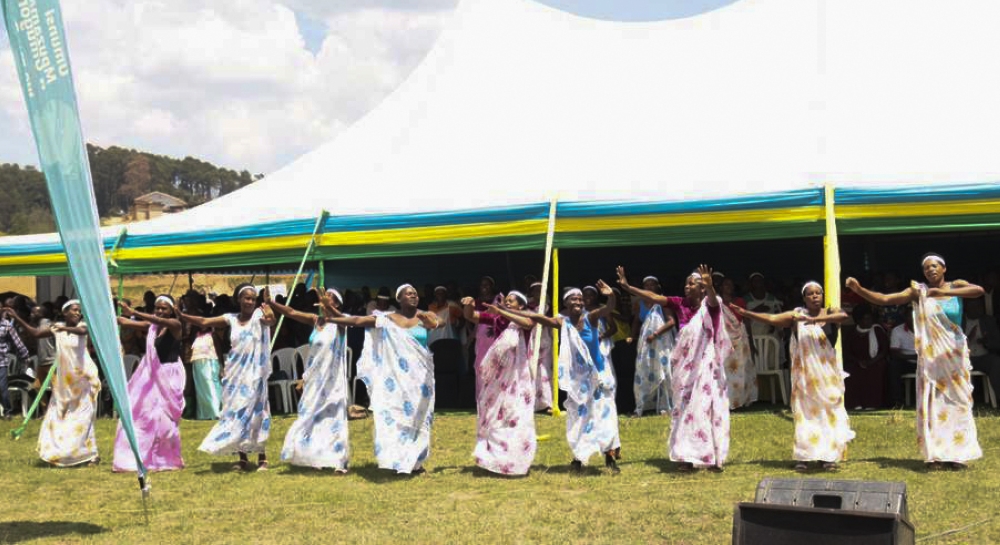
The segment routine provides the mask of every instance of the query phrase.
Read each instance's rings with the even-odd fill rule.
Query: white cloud
[[[431,47],[456,0],[283,0],[239,0],[206,2],[191,0],[93,0],[64,3],[63,8],[86,139],[99,145],[121,145],[174,156],[194,155],[231,168],[246,168],[254,172],[270,172],[325,141],[370,110],[404,79]],[[8,45],[0,45],[0,128],[0,161],[35,162],[35,153]],[[307,51],[292,8],[326,24],[329,33],[316,56]]]

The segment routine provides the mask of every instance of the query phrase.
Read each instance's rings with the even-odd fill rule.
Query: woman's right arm
[[[871,304],[882,306],[898,305],[902,305],[914,300],[917,294],[912,287],[897,293],[888,294],[884,294],[872,291],[862,287],[858,281],[852,277],[846,279],[846,287],[863,298]]]
[[[180,320],[200,328],[205,328],[209,327],[214,328],[223,328],[228,326],[225,316],[205,317],[185,314],[179,311],[177,313]]]
[[[149,329],[150,323],[148,322],[133,320],[126,318],[123,316],[118,316],[117,321],[118,325],[124,327],[131,329],[142,330],[144,331]]]
[[[51,329],[44,329],[34,328],[24,320],[15,312],[11,309],[4,309],[0,312],[0,316],[5,316],[14,319],[23,330],[34,338],[38,339],[39,338],[50,337],[54,335]]]
[[[769,324],[775,327],[789,327],[795,322],[795,315],[794,311],[790,311],[777,314],[759,313],[744,309],[730,303],[729,308],[735,314],[742,317]]]
[[[333,324],[345,326],[370,328],[376,326],[377,316],[343,316],[331,317],[327,317],[325,321]]]
[[[461,301],[463,309],[463,317],[469,322],[473,324],[479,324],[479,313],[474,309],[475,300],[471,297],[464,297]]]
[[[301,312],[285,305],[278,303],[272,300],[264,304],[266,304],[277,313],[285,316],[297,322],[312,326],[315,326],[318,318],[318,316],[314,314]]]

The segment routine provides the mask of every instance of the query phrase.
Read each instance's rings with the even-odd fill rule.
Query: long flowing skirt
[[[917,435],[918,445],[926,462],[968,462],[982,457],[982,451],[978,441],[977,430],[972,411],[971,365],[966,337],[960,328],[948,319],[939,301],[928,297],[926,285],[918,284],[920,297],[914,311],[915,346],[918,358],[917,373]]]
[[[706,301],[698,312],[680,333],[677,345],[672,352],[671,370],[674,408],[672,414],[669,444],[669,456],[672,461],[690,463],[697,467],[722,466],[728,456],[729,444],[729,405],[725,375],[722,363],[728,356],[732,346],[724,328],[714,326]]]
[[[150,346],[128,383],[129,398],[131,402],[135,436],[144,467],[150,471],[164,471],[184,468],[181,452],[181,441],[179,424],[184,407],[185,370],[180,361],[162,364],[157,357],[155,348]],[[136,471],[136,460],[119,422],[114,451],[113,470],[117,472]],[[155,331],[151,327],[149,337],[155,337]]]
[[[96,419],[96,409],[101,386],[96,366],[87,354],[85,338],[67,333],[56,333],[58,351],[57,369],[52,384],[51,398],[39,433],[38,450],[40,458],[44,461],[57,466],[72,466],[98,459],[98,453],[94,427]]]
[[[657,305],[652,307],[644,320],[638,340],[635,375],[633,387],[637,414],[641,414],[644,410],[653,409],[659,412],[669,411],[672,407],[670,380],[670,355],[675,343],[675,331],[670,331],[649,343],[648,337],[658,331],[664,323],[661,307]]]
[[[591,456],[620,448],[620,441],[617,410],[614,397],[615,379],[609,369],[599,370],[577,330],[568,319],[564,319],[560,334],[561,344],[558,367],[560,389],[566,391],[566,430],[568,443],[575,459],[586,464]]]
[[[722,311],[726,329],[732,343],[732,351],[724,362],[727,384],[727,391],[731,410],[750,405],[758,400],[758,390],[756,369],[752,357],[749,340],[743,325],[728,308],[723,307]]]
[[[799,461],[840,462],[846,457],[847,443],[854,438],[855,434],[850,427],[847,413],[844,405],[845,379],[846,375],[838,365],[835,350],[830,344],[820,325],[796,322],[797,330],[791,341],[790,352],[792,359],[792,398],[791,402],[795,428],[793,459]]]
[[[512,324],[502,333],[485,356],[481,368],[483,372],[483,392],[478,402],[477,441],[473,454],[477,465],[492,472],[509,475],[523,475],[527,473],[534,458],[536,447],[534,416],[534,386],[528,367],[529,363],[526,343],[520,329]]]
[[[287,433],[281,454],[282,460],[297,466],[346,470],[348,465],[349,453],[347,407],[348,392],[346,371],[347,361],[347,333],[332,325],[327,325],[313,337],[306,369],[303,375],[303,394],[298,406],[298,417]]]
[[[538,324],[535,329],[541,329],[540,347],[535,378],[534,410],[539,411],[552,408],[553,398],[552,376],[553,368],[552,333],[544,329]],[[529,334],[529,355],[534,352],[536,330],[532,330]]]
[[[222,387],[220,375],[221,368],[220,363],[217,359],[202,359],[191,362],[196,394],[196,419],[201,420],[213,420],[218,419],[221,411],[222,395]]]

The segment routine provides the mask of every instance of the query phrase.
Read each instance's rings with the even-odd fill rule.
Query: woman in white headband
[[[199,446],[199,450],[216,455],[238,454],[239,458],[233,470],[242,471],[249,469],[249,454],[258,453],[257,471],[266,471],[269,467],[266,454],[266,444],[271,427],[267,382],[272,370],[270,344],[271,329],[277,321],[271,308],[266,305],[257,308],[257,291],[249,284],[240,284],[234,291],[240,312],[210,318],[179,313],[181,320],[202,328],[228,328],[231,346],[224,369],[222,410],[220,418]],[[263,294],[269,298],[266,287]]]
[[[645,411],[651,409],[655,412],[665,416],[672,408],[668,361],[676,339],[676,321],[673,310],[669,307],[653,302],[647,297],[632,298],[632,310],[631,339],[637,340],[633,389],[635,407],[632,417],[641,417]],[[661,286],[656,276],[648,276],[643,279],[643,292],[658,296],[662,295]]]
[[[470,323],[479,324],[488,321],[496,328],[502,321],[507,324],[498,334],[483,357],[479,369],[482,389],[477,400],[477,439],[473,454],[477,465],[491,472],[506,475],[526,475],[535,456],[536,444],[534,417],[534,402],[535,386],[529,366],[527,336],[534,323],[529,318],[508,314],[505,318],[501,317],[502,310],[521,311],[527,307],[527,297],[518,291],[510,291],[499,306],[490,305],[483,311],[475,310],[475,301],[469,296],[462,300],[465,317]]]
[[[151,472],[183,469],[179,424],[185,404],[184,391],[186,380],[185,368],[181,361],[183,327],[177,316],[174,299],[168,295],[161,295],[155,299],[153,315],[134,310],[123,302],[119,303],[123,314],[117,319],[120,326],[146,332],[146,349],[143,358],[132,372],[128,382],[129,398],[131,402],[136,439],[145,467]],[[135,458],[125,435],[120,427],[116,438],[112,470],[118,472],[136,471]]]
[[[745,310],[747,306],[744,298],[735,295],[735,284],[732,280],[716,270],[713,274],[713,284],[717,286],[722,303],[723,324],[733,344],[733,350],[724,362],[727,384],[727,392],[731,410],[751,405],[758,400],[757,374],[751,351],[750,324],[744,324],[742,318],[729,309],[732,304]]]
[[[347,328],[329,322],[328,318],[341,315],[343,298],[338,290],[330,288],[324,291],[319,303],[319,314],[303,312],[265,298],[265,304],[281,315],[312,328],[314,332],[310,339],[309,350],[302,379],[302,393],[296,419],[286,434],[281,453],[281,460],[295,466],[334,470],[339,473],[347,473],[349,460],[348,413],[348,366],[352,363],[348,357]]]
[[[939,469],[946,466],[956,469],[965,468],[967,463],[982,456],[972,411],[972,387],[970,373],[971,366],[967,341],[961,326],[962,300],[982,297],[984,291],[982,287],[960,280],[947,282],[945,261],[940,255],[931,253],[924,256],[921,263],[926,283],[914,283],[905,290],[890,294],[883,294],[863,288],[855,278],[847,278],[846,286],[872,304],[884,306],[913,303],[914,331],[917,359],[916,387],[917,393],[917,436],[923,458],[929,469]]]
[[[26,327],[25,331],[35,338],[55,337],[56,357],[51,384],[51,396],[44,420],[39,430],[38,451],[41,460],[58,467],[73,466],[86,463],[94,466],[99,460],[95,430],[98,400],[101,388],[98,370],[87,349],[87,324],[83,322],[79,300],[71,300],[62,305],[63,322],[58,322],[46,329]]]
[[[617,411],[614,398],[616,383],[613,371],[604,359],[600,346],[598,326],[600,319],[609,317],[616,303],[615,295],[607,284],[599,280],[596,285],[601,294],[608,297],[608,304],[590,312],[585,311],[582,291],[574,288],[564,292],[563,299],[565,307],[564,313],[555,318],[532,312],[499,309],[501,313],[511,318],[524,316],[541,325],[561,331],[560,338],[559,364],[560,388],[567,392],[566,407],[567,439],[574,457],[571,466],[578,473],[594,454],[604,454],[606,467],[613,473],[620,473],[616,460],[620,458],[620,443]]]
[[[795,471],[808,472],[810,462],[827,471],[834,471],[845,457],[848,443],[856,435],[851,429],[844,403],[844,372],[838,363],[835,348],[838,325],[848,319],[848,315],[838,308],[824,308],[823,289],[819,283],[812,281],[805,284],[802,290],[803,307],[778,314],[767,314],[744,310],[734,306],[730,308],[739,315],[780,328],[793,328],[789,352],[791,357],[792,409],[795,425],[793,456]]]
[[[418,309],[419,297],[416,289],[407,283],[396,289],[396,298],[400,306],[397,312],[363,317],[342,315],[332,307],[325,308],[331,315],[324,319],[332,324],[365,328],[365,345],[357,365],[357,376],[365,383],[371,401],[369,408],[374,414],[375,430],[375,454],[378,467],[395,471],[402,474],[419,474],[425,472],[423,466],[429,455],[435,396],[433,355],[427,348],[428,331],[443,325],[436,315]]]
[[[712,270],[705,264],[687,276],[684,289],[685,297],[666,297],[629,285],[624,267],[617,267],[618,281],[623,290],[650,303],[670,308],[677,319],[680,331],[664,370],[664,381],[669,373],[673,407],[669,443],[670,460],[677,462],[679,471],[692,472],[699,468],[720,472],[728,455],[729,445],[729,404],[723,363],[732,349],[732,343],[721,321],[721,304],[712,280]]]
[[[536,336],[535,329],[544,327],[536,324],[529,334],[529,358],[532,358],[536,348],[536,340],[538,344],[537,367],[535,371],[535,411],[552,414],[553,395],[552,376],[554,371],[553,346],[552,334],[542,331],[540,335]],[[533,312],[538,312],[542,298],[542,283],[536,281],[529,284],[528,303],[527,309]]]
[[[462,308],[459,303],[449,298],[449,291],[446,286],[440,285],[433,289],[433,299],[428,305],[428,312],[434,314],[442,324],[442,327],[431,330],[428,337],[428,345],[435,353],[442,352],[439,357],[458,363],[461,359],[461,347],[459,326],[462,319]]]

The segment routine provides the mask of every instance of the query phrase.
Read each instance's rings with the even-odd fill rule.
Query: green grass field
[[[475,469],[470,455],[474,444],[475,416],[468,413],[440,413],[435,423],[431,458],[425,476],[402,477],[374,468],[371,420],[351,421],[352,469],[347,477],[275,463],[292,417],[277,417],[271,438],[272,471],[265,473],[231,473],[233,459],[212,457],[195,450],[211,423],[191,421],[182,422],[186,470],[152,475],[152,495],[145,510],[133,475],[114,474],[109,470],[114,421],[101,418],[97,436],[104,462],[96,467],[57,469],[42,466],[35,456],[37,420],[19,442],[8,439],[17,422],[0,422],[0,498],[0,543],[582,543],[729,543],[735,502],[752,501],[757,483],[766,476],[796,478],[790,463],[792,428],[790,413],[762,408],[732,414],[732,450],[724,473],[679,474],[664,457],[669,418],[659,416],[621,420],[623,459],[621,475],[609,475],[597,457],[583,475],[571,474],[562,418],[538,416],[538,434],[552,437],[541,444],[529,477],[500,478]],[[995,412],[981,412],[977,421],[984,458],[965,472],[926,472],[917,455],[912,411],[852,413],[852,426],[857,433],[848,461],[838,474],[815,474],[819,478],[907,482],[910,517],[921,543],[1000,543],[1000,419]]]

